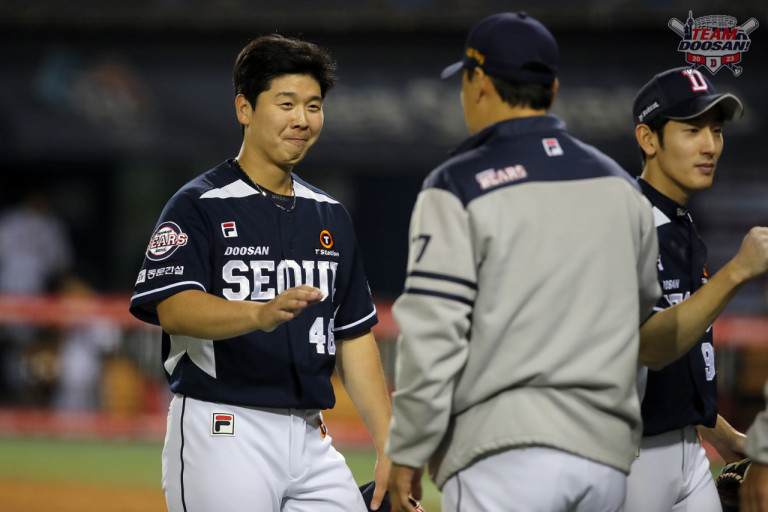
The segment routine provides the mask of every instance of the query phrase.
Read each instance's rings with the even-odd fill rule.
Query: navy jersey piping
[[[412,271],[407,274],[407,277],[422,277],[451,282],[463,285],[471,289],[476,290],[478,289],[477,284],[471,281],[456,277],[448,275],[431,272],[419,271]]]
[[[406,288],[403,292],[407,294],[422,295],[432,296],[446,299],[459,302],[467,305],[472,306],[474,301],[456,295],[424,289],[418,288]]]
[[[184,396],[182,400],[182,410],[180,420],[180,432],[181,442],[179,454],[181,466],[180,467],[180,475],[179,473],[180,483],[181,499],[184,512],[188,511],[187,510],[185,498],[184,475],[184,461],[183,456],[185,440],[184,435],[184,424],[186,401],[186,396]]]

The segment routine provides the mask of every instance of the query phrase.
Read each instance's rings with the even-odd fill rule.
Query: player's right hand
[[[744,238],[741,246],[738,252],[731,262],[737,264],[741,272],[741,278],[746,281],[756,277],[768,271],[768,227],[753,227]]]
[[[422,492],[421,479],[424,467],[416,468],[399,465],[393,463],[391,467],[388,482],[388,486],[391,503],[391,508],[393,512],[413,512],[423,510],[416,501],[422,497]],[[410,497],[411,493],[416,499]]]
[[[280,325],[296,317],[306,308],[323,300],[323,294],[319,289],[305,285],[301,285],[293,288],[288,289],[260,307],[257,314],[257,323],[261,331],[270,332]]]

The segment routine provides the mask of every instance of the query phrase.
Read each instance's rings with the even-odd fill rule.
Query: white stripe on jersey
[[[199,199],[218,198],[216,199],[236,198],[246,197],[252,195],[258,194],[259,192],[239,178],[238,180],[221,188],[213,189],[206,192],[201,195]]]
[[[193,281],[182,281],[184,282],[175,283],[167,286],[141,293],[133,295],[131,299],[131,302],[140,297],[147,295],[152,294],[166,290],[171,288],[189,284],[193,284],[198,286],[204,291],[206,291],[205,287],[201,283]]]
[[[239,178],[238,180],[221,188],[213,189],[201,194],[200,199],[206,199],[213,198],[220,199],[248,197],[259,193],[258,191]],[[318,202],[325,202],[333,204],[338,204],[338,202],[330,197],[316,192],[295,180],[294,182],[294,192],[295,196],[314,200]]]
[[[671,222],[669,218],[655,206],[652,209],[654,219],[655,227],[659,227],[660,226]]]
[[[377,313],[375,306],[372,312],[366,316],[357,321],[347,325],[339,327],[334,327],[333,331],[336,332],[353,327],[367,320]]]
[[[189,356],[190,360],[204,372],[214,378],[216,378],[215,354],[212,340],[205,340],[188,336],[178,335],[170,335],[170,350],[169,355],[164,364],[166,371],[170,374],[172,374],[176,366],[185,353]]]
[[[339,202],[328,196],[319,194],[300,183],[294,180],[294,191],[297,197],[312,199],[318,202],[325,202],[335,204]]]

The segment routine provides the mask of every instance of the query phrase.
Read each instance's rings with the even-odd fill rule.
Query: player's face
[[[657,169],[652,175],[656,178],[650,183],[661,192],[681,204],[685,204],[693,192],[709,188],[713,181],[717,162],[723,150],[722,121],[717,109],[711,109],[704,114],[691,120],[679,121],[670,120],[664,127],[663,138],[663,147],[659,146],[652,165]]]
[[[292,74],[279,77],[272,80],[270,88],[259,95],[246,133],[246,142],[255,152],[255,156],[267,164],[276,165],[282,169],[289,170],[304,158],[308,150],[316,141],[321,131],[324,120],[320,85],[313,76],[301,74]]]

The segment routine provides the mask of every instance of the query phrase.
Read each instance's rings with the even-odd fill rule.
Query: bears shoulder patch
[[[152,236],[146,251],[147,258],[153,261],[158,261],[163,260],[169,257],[180,247],[187,244],[188,239],[188,235],[182,232],[181,228],[175,222],[164,222],[158,228]]]

